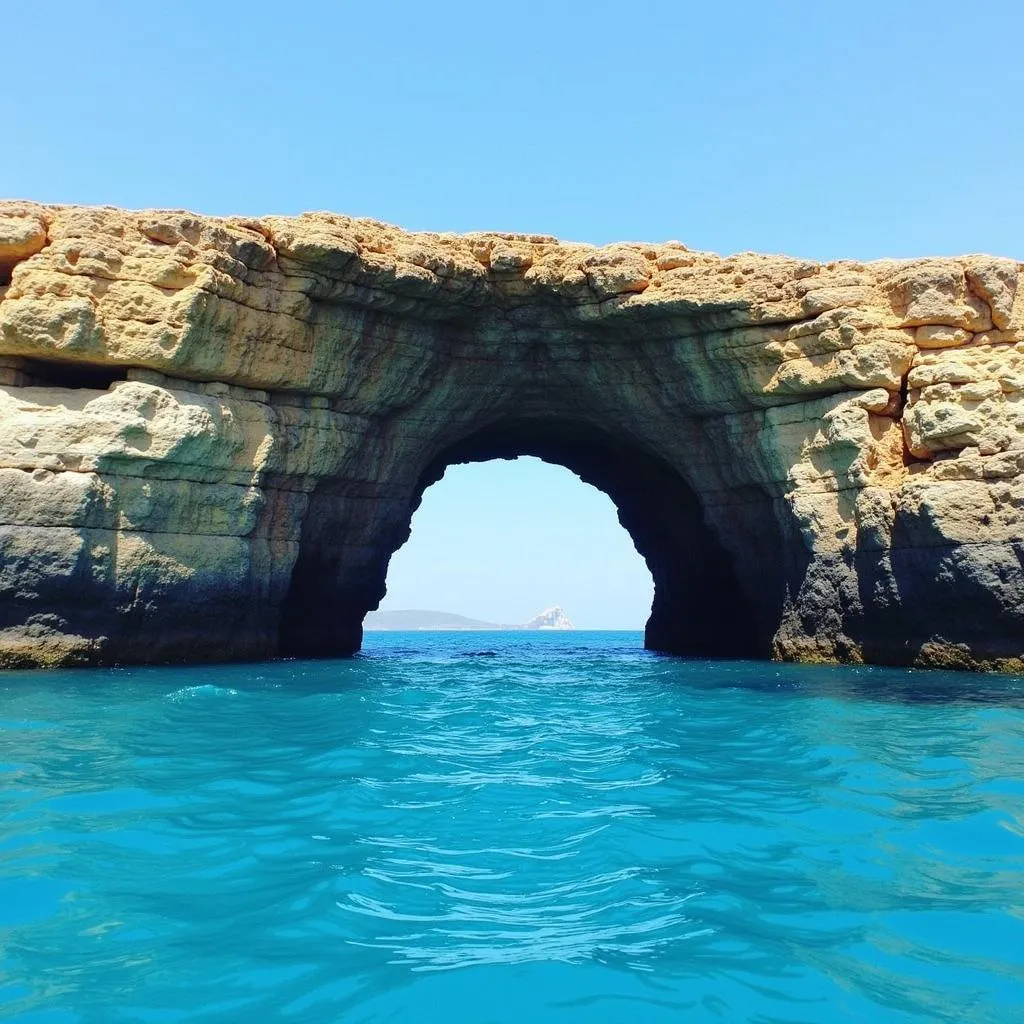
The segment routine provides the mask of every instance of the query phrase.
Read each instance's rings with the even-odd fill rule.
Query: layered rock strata
[[[421,493],[452,462],[531,453],[565,465],[610,494],[656,582],[647,645],[668,652],[1017,670],[1024,667],[1024,302],[1017,261],[986,256],[825,264],[746,253],[723,258],[675,244],[592,247],[543,236],[412,234],[375,222],[327,214],[251,219],[0,203],[0,663],[7,665],[95,664],[352,653],[360,645],[362,617],[383,597],[388,559],[404,540]]]

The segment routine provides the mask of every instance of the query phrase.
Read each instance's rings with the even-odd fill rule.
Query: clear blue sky
[[[902,256],[982,251],[1024,257],[1024,4],[1020,0],[805,2],[515,2],[234,3],[32,2],[4,4],[2,17],[5,100],[0,136],[0,194],[46,201],[188,208],[209,213],[291,213],[317,208],[371,216],[415,229],[537,231],[585,241],[680,239],[692,247],[724,252],[750,249],[816,258]],[[607,502],[562,474],[522,461],[450,472],[428,495],[410,542],[428,553],[396,561],[392,596],[434,593],[433,608],[509,618],[556,600],[583,625],[639,625],[648,599],[628,574],[605,581],[606,598],[595,606],[591,559],[617,541]],[[443,573],[450,535],[434,531],[459,517],[517,524],[533,513],[515,495],[539,497],[548,518],[526,534],[535,538],[563,508],[581,533],[578,562],[566,562],[562,587],[539,584],[480,607],[472,589]],[[495,587],[503,587],[532,552],[512,537],[491,556]]]
[[[582,628],[642,628],[650,609],[653,588],[648,571],[618,521],[614,506],[607,496],[581,481],[567,469],[528,457],[449,467],[443,479],[428,490],[413,520],[411,540],[392,558],[385,608],[438,608],[509,625],[525,622],[547,607],[562,604],[573,623]]]

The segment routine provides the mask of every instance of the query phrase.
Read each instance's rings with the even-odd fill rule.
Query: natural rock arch
[[[1024,667],[1024,298],[1017,261],[990,257],[827,264],[747,253],[723,258],[674,243],[589,246],[524,235],[414,235],[382,224],[326,214],[254,219],[0,203],[0,665],[43,665],[246,658],[353,651],[363,614],[382,596],[388,558],[402,541],[422,489],[451,461],[530,453],[568,466],[609,494],[656,580],[657,596],[646,636],[651,647],[676,652],[1020,670]]]
[[[449,464],[531,455],[567,468],[608,495],[616,506],[620,521],[649,567],[654,585],[653,605],[645,633],[645,646],[662,652],[709,657],[768,656],[779,608],[757,615],[758,595],[745,593],[734,568],[733,558],[706,524],[697,494],[670,465],[636,445],[580,421],[539,417],[495,421],[444,449],[423,468],[404,508],[397,503],[394,519],[373,519],[375,558],[355,584],[345,574],[324,572],[324,564],[344,562],[344,538],[351,536],[344,499],[338,500],[329,481],[314,493],[288,595],[282,605],[280,651],[294,656],[348,654],[360,648],[362,618],[384,597],[387,566],[392,555],[408,538],[410,520],[426,488],[440,479]],[[779,598],[783,588],[775,565],[761,593]]]

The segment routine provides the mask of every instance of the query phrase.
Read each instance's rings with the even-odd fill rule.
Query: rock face
[[[383,597],[388,559],[403,542],[421,493],[450,463],[529,453],[565,465],[609,494],[656,582],[646,644],[670,652],[1021,670],[1024,665],[1024,302],[1015,260],[986,257],[823,264],[747,253],[723,258],[675,244],[592,247],[542,236],[409,234],[379,223],[325,214],[247,219],[0,203],[0,662],[10,666],[349,654],[360,644],[362,617]]]

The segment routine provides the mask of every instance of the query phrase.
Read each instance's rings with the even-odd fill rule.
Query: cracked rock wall
[[[388,559],[404,539],[421,492],[447,461],[531,451],[564,463],[611,493],[656,581],[648,645],[676,652],[1024,670],[1024,305],[1017,261],[989,256],[826,264],[746,253],[724,258],[672,244],[592,247],[542,236],[411,234],[383,224],[328,214],[247,219],[0,202],[0,665],[57,665],[349,653],[359,646],[361,616],[383,596]]]

